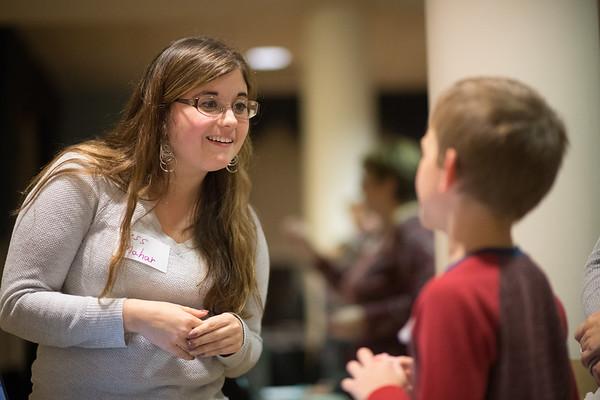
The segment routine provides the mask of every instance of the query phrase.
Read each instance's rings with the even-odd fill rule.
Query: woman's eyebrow
[[[212,91],[203,90],[203,91],[198,92],[197,96],[201,95],[205,95],[218,96],[218,92]]]
[[[219,93],[214,91],[208,90],[203,90],[205,91],[201,91],[195,96],[205,95],[209,95],[217,97]],[[247,93],[245,92],[241,92],[237,93],[236,97],[248,97]]]

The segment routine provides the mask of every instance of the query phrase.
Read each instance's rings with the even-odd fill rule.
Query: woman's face
[[[169,142],[176,159],[174,166],[177,176],[203,176],[208,172],[219,170],[225,167],[237,155],[247,136],[249,127],[249,120],[237,119],[231,108],[232,104],[238,99],[248,99],[247,86],[240,70],[235,70],[184,94],[181,98],[192,99],[199,97],[226,107],[224,112],[216,116],[208,116],[201,113],[193,106],[176,102],[172,104],[167,128]]]
[[[390,205],[397,202],[395,197],[396,187],[396,181],[394,177],[382,178],[378,177],[366,170],[363,173],[362,184],[362,188],[365,204],[366,202],[367,207],[374,211],[381,216],[384,216]]]

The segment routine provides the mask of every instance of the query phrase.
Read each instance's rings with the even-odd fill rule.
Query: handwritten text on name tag
[[[130,244],[125,253],[125,258],[141,262],[162,272],[167,272],[168,261],[169,259],[170,247],[152,236],[136,232],[132,232],[131,237]]]

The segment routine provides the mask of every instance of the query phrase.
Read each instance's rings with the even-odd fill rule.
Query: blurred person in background
[[[120,122],[106,137],[77,144],[62,151],[33,181],[17,218],[3,274],[0,292],[0,321],[2,329],[40,345],[32,369],[33,390],[30,399],[121,399],[125,398],[168,399],[194,398],[225,399],[221,389],[226,377],[237,377],[252,368],[263,350],[260,332],[268,278],[268,251],[260,224],[249,204],[250,182],[246,171],[250,158],[249,121],[258,111],[250,70],[240,53],[213,38],[183,38],[170,44],[152,61],[131,96]]]
[[[328,314],[328,334],[330,339],[347,344],[337,367],[343,373],[344,363],[354,355],[357,348],[365,346],[394,355],[406,355],[406,346],[398,340],[398,332],[408,321],[413,303],[421,288],[434,274],[433,235],[420,224],[415,200],[414,179],[420,155],[419,146],[411,140],[403,138],[390,143],[384,143],[364,157],[362,185],[363,203],[354,205],[351,211],[359,233],[342,256],[335,260],[316,251],[301,226],[288,222],[286,228],[288,233],[310,256],[311,264],[321,272],[334,292],[340,304]]]

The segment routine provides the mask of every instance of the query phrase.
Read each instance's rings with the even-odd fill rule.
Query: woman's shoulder
[[[249,203],[247,207],[250,218],[256,229],[257,233],[262,234],[263,229],[262,226],[260,216],[260,211],[257,211],[255,207],[250,204]]]
[[[71,171],[75,174],[84,174],[87,168],[91,168],[94,160],[91,156],[75,150],[65,150],[57,155],[48,165],[48,172],[50,173],[67,170]]]
[[[71,149],[62,152],[53,159],[42,172],[40,179],[37,184],[43,186],[53,185],[62,186],[67,185],[71,187],[82,189],[88,192],[92,192],[97,198],[103,194],[112,192],[114,189],[113,184],[99,173],[98,162],[90,155],[83,152]]]
[[[248,210],[250,214],[251,218],[256,230],[256,234],[257,248],[261,251],[258,253],[268,253],[268,247],[263,229],[260,221],[259,214],[256,210],[252,205],[248,205]],[[268,259],[268,254],[267,257]]]

